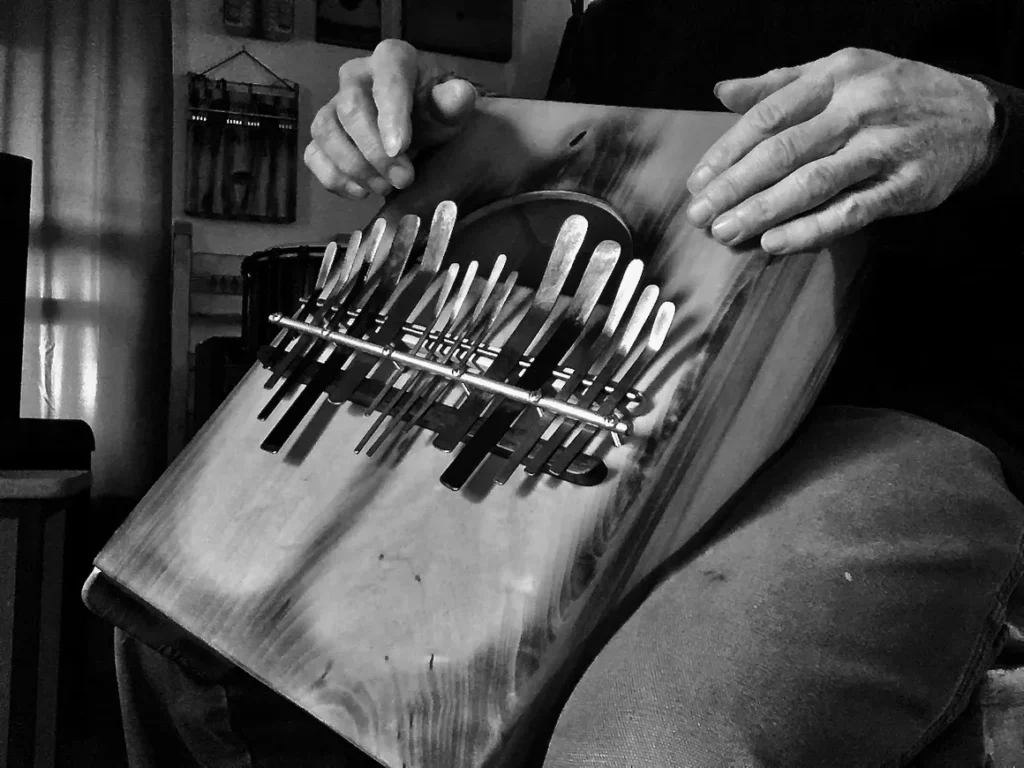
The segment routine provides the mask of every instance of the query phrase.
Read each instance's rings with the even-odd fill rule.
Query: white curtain
[[[98,442],[93,462],[95,497],[136,498],[146,490],[163,467],[166,426],[169,250],[172,99],[170,0],[0,0],[0,150],[31,158],[34,165],[21,415],[27,417],[84,419],[92,428]]]

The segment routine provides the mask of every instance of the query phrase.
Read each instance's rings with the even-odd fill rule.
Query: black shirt
[[[1024,2],[1008,0],[898,0],[850,2],[823,0],[680,2],[676,0],[597,0],[584,15],[569,59],[567,92],[580,102],[684,110],[723,110],[712,91],[718,80],[759,75],[773,68],[806,63],[846,47],[865,47],[924,62],[982,80],[999,99],[995,163],[983,180],[955,194],[934,211],[883,221],[871,228],[876,269],[853,329],[820,401],[893,408],[921,415],[985,443],[1003,459],[1011,486],[1020,496],[1024,465],[1024,249],[1018,229],[1024,221],[1024,91]]]

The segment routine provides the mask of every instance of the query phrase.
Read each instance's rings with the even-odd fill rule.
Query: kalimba
[[[418,182],[387,203],[376,221],[344,243],[329,246],[315,289],[294,315],[271,317],[281,331],[229,398],[161,478],[99,555],[84,595],[91,608],[145,637],[152,623],[162,620],[183,646],[201,645],[238,665],[327,724],[384,765],[395,767],[513,765],[521,756],[531,723],[544,714],[587,637],[630,590],[712,519],[794,430],[824,382],[852,313],[865,262],[855,244],[783,258],[719,245],[685,220],[686,178],[701,154],[732,121],[729,116],[497,100],[484,103],[459,139],[418,160]]]

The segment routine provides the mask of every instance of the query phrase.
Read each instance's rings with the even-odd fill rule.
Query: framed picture
[[[374,48],[382,39],[381,0],[317,0],[316,9],[316,41],[322,43],[369,49]]]

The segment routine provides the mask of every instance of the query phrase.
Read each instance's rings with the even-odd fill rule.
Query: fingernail
[[[367,191],[353,181],[347,181],[345,184],[345,194],[351,197],[366,197]]]
[[[394,157],[398,155],[401,148],[401,138],[393,128],[385,132],[382,138],[385,151],[389,157]]]
[[[379,176],[375,176],[366,183],[370,185],[370,188],[379,195],[385,195],[391,191],[391,186],[386,179],[382,178]]]
[[[404,188],[412,182],[413,176],[412,170],[404,165],[394,165],[388,171],[388,178],[394,187],[400,189]]]
[[[711,168],[705,165],[703,165],[694,170],[687,182],[687,186],[691,194],[695,194],[705,187],[709,183],[713,177],[713,172]]]
[[[712,233],[716,239],[727,244],[731,244],[737,239],[741,232],[741,225],[738,217],[732,214],[728,214],[719,218],[712,227]]]
[[[714,216],[714,211],[710,203],[706,198],[702,198],[691,205],[688,210],[688,216],[694,225],[700,227],[705,227],[711,221]]]
[[[763,235],[761,239],[761,246],[764,251],[771,253],[776,253],[785,249],[788,243],[788,239],[783,231],[777,230],[770,230]]]

